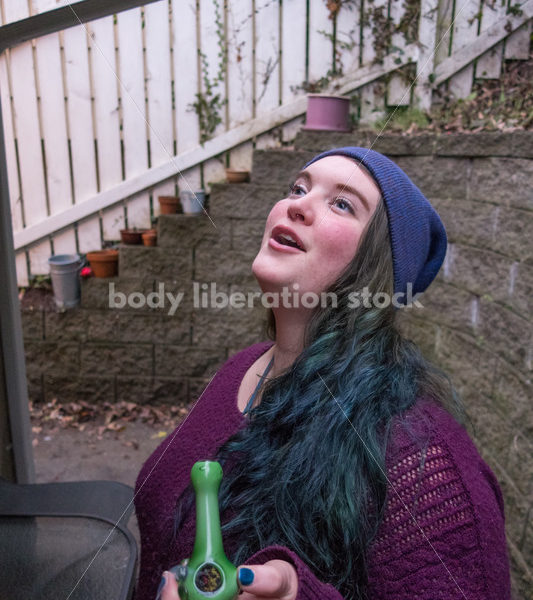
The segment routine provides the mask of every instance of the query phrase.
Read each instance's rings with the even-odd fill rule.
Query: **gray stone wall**
[[[372,147],[394,158],[437,207],[447,228],[450,244],[444,268],[422,299],[425,308],[402,311],[402,327],[438,365],[445,369],[461,392],[472,421],[469,429],[480,451],[500,481],[505,498],[509,547],[516,597],[533,600],[533,424],[532,393],[533,343],[532,313],[533,303],[533,132],[403,136],[382,135]],[[373,144],[375,135],[362,133],[346,134],[301,132],[292,150],[255,151],[252,183],[236,185],[214,184],[209,207],[210,218],[178,215],[160,218],[158,248],[126,247],[120,249],[120,276],[114,281],[92,279],[84,282],[81,308],[62,314],[44,310],[23,312],[30,396],[34,399],[125,401],[186,403],[196,398],[228,354],[263,338],[264,310],[259,306],[250,309],[200,308],[193,306],[193,283],[215,283],[218,291],[260,291],[249,269],[261,241],[264,220],[272,203],[283,196],[294,173],[313,155],[332,146]],[[109,283],[125,294],[155,291],[184,292],[184,300],[173,316],[167,313],[171,306],[109,309]]]

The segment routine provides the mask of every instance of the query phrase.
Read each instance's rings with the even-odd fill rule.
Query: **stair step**
[[[218,183],[212,185],[209,203],[209,210],[211,218],[218,227],[218,222],[226,218],[241,219],[265,219],[275,202],[285,197],[288,192],[288,179],[280,180],[273,177],[262,183],[257,182],[236,184]]]
[[[219,241],[230,228],[228,217],[222,216],[215,221],[211,215],[207,216],[205,212],[199,215],[186,215],[182,214],[168,215],[160,215],[158,218],[158,236],[157,243],[159,247],[184,249],[193,247],[203,240],[211,239],[215,242]]]
[[[143,278],[135,274],[128,278],[120,276],[111,278],[100,278],[92,277],[87,279],[83,279],[81,283],[81,307],[89,309],[105,309],[109,308],[110,300],[110,293],[121,292],[127,296],[133,292],[139,292],[146,294],[153,291],[154,281],[154,277],[151,276]]]
[[[192,265],[193,247],[171,249],[159,246],[153,247],[135,246],[122,246],[119,251],[119,271],[120,277],[129,278],[168,280],[190,280],[192,276]]]
[[[285,149],[279,150],[268,149],[266,150],[255,150],[253,155],[252,178],[252,184],[260,184],[280,185],[286,190],[288,186],[295,178],[297,174],[311,158],[315,156],[316,152],[311,152],[304,150],[293,150]]]
[[[343,133],[328,131],[310,131],[302,130],[297,134],[294,144],[296,151],[308,151],[316,154],[329,149],[347,146],[357,146],[365,148],[370,148],[388,156],[421,155],[428,155],[434,152],[437,137],[432,133],[409,136],[403,136],[397,133],[385,133],[381,134],[377,131],[367,130],[358,130],[348,133]]]
[[[180,214],[158,216],[158,248],[185,250],[193,248],[204,242],[213,245],[231,247],[237,241],[239,246],[250,241],[251,235],[257,234],[257,243],[260,243],[266,218],[274,203],[287,196],[288,187],[284,185],[279,186],[247,183],[237,184],[217,183],[212,185],[207,214],[193,216]],[[122,254],[129,253],[127,258],[122,260],[120,273],[129,272],[131,256],[136,261],[142,257],[157,256],[157,252],[152,254],[148,251],[129,246]]]

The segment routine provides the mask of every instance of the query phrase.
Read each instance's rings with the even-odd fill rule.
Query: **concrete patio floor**
[[[106,431],[99,437],[96,424],[90,424],[83,430],[67,428],[53,431],[45,429],[34,435],[34,457],[37,482],[50,482],[92,480],[96,479],[119,481],[133,487],[138,473],[142,464],[171,430],[166,428],[162,429],[160,424],[153,425],[137,421],[126,424],[124,430],[118,432]]]
[[[99,424],[95,422],[87,423],[83,430],[71,428],[43,428],[41,432],[33,434],[35,470],[37,483],[91,480],[112,480],[121,482],[134,487],[136,478],[143,463],[174,427],[164,427],[160,424],[150,424],[139,421],[133,421],[126,424],[123,430],[118,432],[106,431],[99,435]],[[136,518],[133,513],[128,525],[134,536],[140,549],[140,541]]]

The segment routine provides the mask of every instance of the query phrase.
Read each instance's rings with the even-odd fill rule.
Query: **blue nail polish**
[[[158,600],[160,599],[160,595],[162,591],[166,584],[166,580],[165,576],[162,576],[157,592],[156,596],[156,600]]]
[[[254,574],[252,570],[247,568],[241,568],[238,575],[239,583],[246,586],[251,584],[253,582],[254,578]]]

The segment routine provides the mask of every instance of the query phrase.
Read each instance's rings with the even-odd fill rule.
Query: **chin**
[[[263,257],[259,254],[255,259],[252,264],[252,272],[254,276],[260,285],[263,280],[267,281],[272,279],[276,277],[276,270],[274,266],[268,264],[268,261],[265,261]]]
[[[284,287],[291,288],[291,282],[282,281],[278,279],[274,278],[261,278],[256,275],[256,279],[260,288],[263,293],[270,293],[281,292]]]
[[[286,279],[287,278],[280,277],[280,273],[274,269],[270,268],[270,269],[252,266],[252,272],[260,287],[263,293],[281,291],[282,288],[291,286],[293,282]]]

